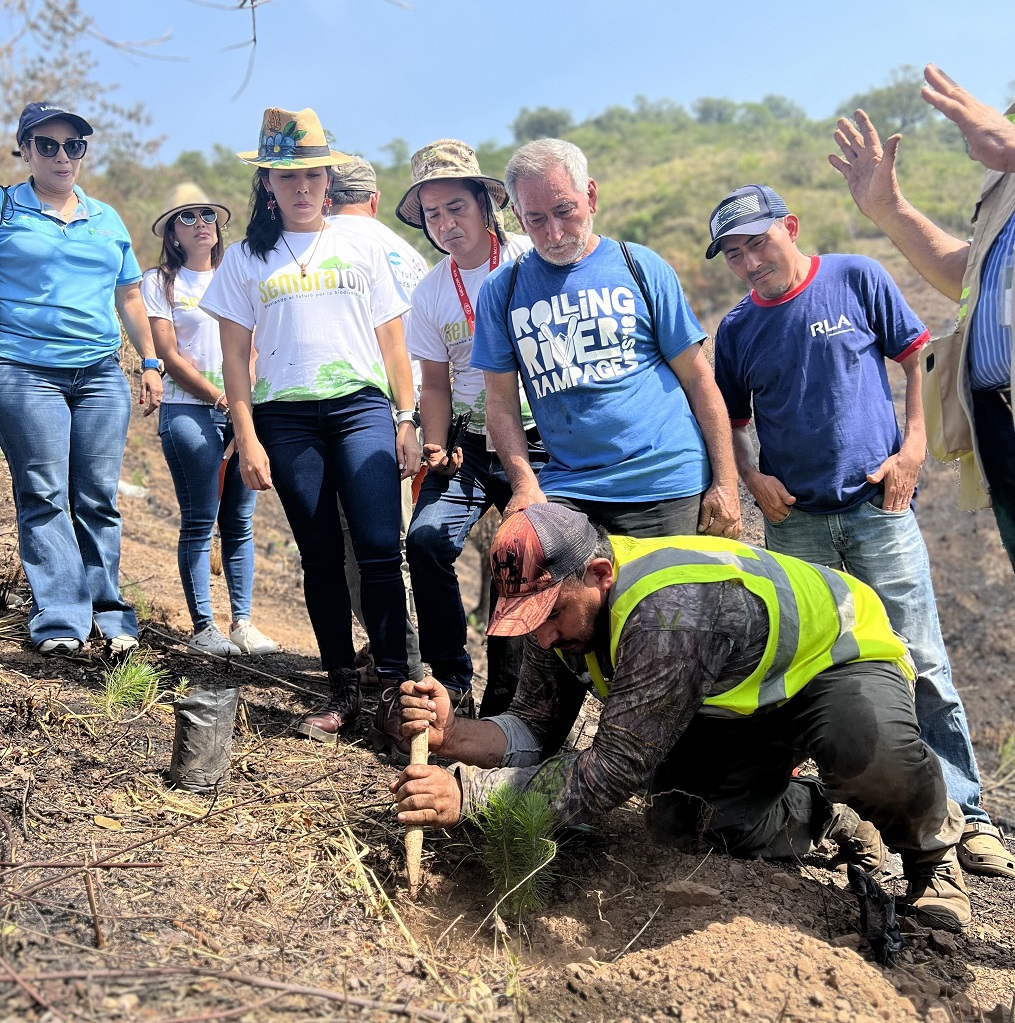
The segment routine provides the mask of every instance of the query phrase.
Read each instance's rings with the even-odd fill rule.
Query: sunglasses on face
[[[201,210],[199,214],[193,211],[185,211],[178,214],[177,218],[178,222],[186,226],[191,227],[197,223],[198,217],[206,224],[214,224],[217,220],[218,215],[216,210],[206,208]]]
[[[82,159],[86,152],[88,144],[86,140],[79,138],[69,139],[62,143],[50,137],[37,135],[25,141],[34,141],[38,154],[45,158],[54,158],[61,147],[69,159],[76,161]]]

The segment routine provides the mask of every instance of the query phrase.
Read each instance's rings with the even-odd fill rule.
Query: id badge
[[[1015,253],[1009,253],[1006,263],[1001,267],[998,279],[998,320],[1001,327],[1011,330],[1013,318],[1013,271],[1015,271]]]

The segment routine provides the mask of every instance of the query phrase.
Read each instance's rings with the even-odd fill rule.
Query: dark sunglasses
[[[186,226],[194,226],[197,222],[199,216],[202,221],[207,224],[214,224],[217,220],[218,215],[216,210],[205,208],[198,214],[192,211],[185,211],[178,214],[177,219],[180,223]]]
[[[55,158],[61,146],[69,159],[76,161],[82,159],[86,152],[88,144],[86,140],[79,138],[69,139],[62,143],[50,137],[37,135],[24,141],[34,141],[38,154],[45,158]]]

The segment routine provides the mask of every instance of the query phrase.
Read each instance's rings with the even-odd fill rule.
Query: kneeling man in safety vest
[[[429,751],[460,761],[449,770],[430,765],[409,766],[392,786],[402,823],[449,827],[476,810],[499,783],[544,792],[560,825],[592,820],[647,788],[647,822],[658,840],[683,844],[698,837],[733,856],[773,858],[807,854],[826,836],[868,869],[880,865],[885,853],[871,821],[887,845],[901,854],[908,883],[905,911],[926,925],[960,931],[970,922],[970,908],[955,851],[964,823],[958,806],[947,798],[939,760],[921,739],[912,698],[913,667],[875,592],[849,575],[733,541],[708,536],[637,539],[605,535],[582,514],[559,504],[532,504],[504,521],[490,551],[500,599],[488,631],[496,635],[531,634],[525,664],[510,712],[478,721],[454,717],[446,690],[435,680],[402,685],[402,734],[408,737],[429,726]],[[597,733],[589,750],[561,749],[590,686],[604,701]],[[792,775],[807,757],[818,763],[820,779]]]

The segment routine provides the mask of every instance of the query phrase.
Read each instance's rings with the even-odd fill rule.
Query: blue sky
[[[187,148],[208,152],[216,141],[235,149],[254,149],[264,107],[314,107],[342,150],[384,159],[381,146],[398,136],[413,150],[440,136],[456,136],[471,142],[512,140],[508,126],[522,106],[566,107],[578,121],[613,104],[630,105],[637,95],[690,105],[699,96],[726,96],[737,101],[756,100],[769,93],[786,94],[814,117],[827,116],[852,94],[885,83],[894,66],[933,61],[986,102],[1002,106],[1015,87],[1015,4],[1010,0],[978,0],[963,9],[951,0],[857,0],[843,5],[790,0],[758,6],[720,0],[413,0],[404,7],[387,0],[273,0],[258,7],[258,44],[251,81],[235,99],[246,72],[248,49],[226,49],[249,38],[250,14],[233,10],[236,0],[80,0],[100,31],[121,41],[171,36],[152,53],[188,57],[184,63],[167,63],[129,56],[95,44],[101,80],[120,85],[116,98],[125,104],[143,100],[154,119],[150,134],[167,136],[159,156],[168,161]]]

